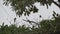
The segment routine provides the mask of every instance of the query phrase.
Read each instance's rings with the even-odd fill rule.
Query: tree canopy
[[[34,26],[30,27],[29,26],[27,27],[24,25],[18,27],[14,24],[12,24],[8,26],[9,25],[4,25],[4,22],[1,26],[0,24],[0,34],[60,34],[60,15],[58,14],[57,16],[57,13],[54,13],[53,16],[53,20],[43,20],[40,22],[39,23],[38,25],[37,23],[38,27]]]
[[[34,13],[38,12],[38,8],[37,10],[36,6],[34,6],[34,3],[39,2],[40,2],[40,4],[44,6],[45,4],[47,7],[47,9],[49,5],[50,7],[52,3],[53,3],[59,7],[60,7],[60,5],[56,2],[53,0],[4,0],[4,3],[3,4],[7,5],[11,5],[13,10],[15,11],[17,15],[21,16],[22,14],[27,15],[29,15],[32,11]],[[29,9],[26,8],[27,6],[28,8]]]
[[[4,23],[2,25],[0,25],[0,34],[60,34],[60,15],[54,12],[53,10],[53,19],[50,20],[43,20],[37,23],[33,21],[27,20],[27,22],[29,22],[31,24],[31,22],[37,25],[36,26],[33,25],[32,27],[26,27],[25,25],[17,27],[15,24],[12,25],[12,24],[9,26],[8,25],[4,25]],[[43,6],[46,5],[48,9],[48,6],[51,6],[52,3],[53,3],[60,8],[60,5],[59,4],[60,2],[58,1],[58,3],[53,0],[4,0],[4,3],[3,4],[5,4],[6,6],[11,5],[12,9],[16,12],[17,15],[21,16],[23,13],[24,15],[29,15],[31,12],[35,13],[35,12],[38,12],[38,10],[37,7],[33,4],[37,2],[40,2],[41,5]],[[14,19],[14,23],[16,21],[16,18]],[[28,9],[26,7],[28,7]],[[25,21],[26,21],[26,20]],[[37,26],[37,27],[36,27]]]

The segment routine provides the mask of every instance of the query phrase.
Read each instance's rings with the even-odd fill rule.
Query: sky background
[[[30,14],[29,19],[37,22],[38,21],[42,19],[48,19],[49,17],[49,20],[52,16],[53,12],[51,11],[55,11],[55,12],[60,14],[60,11],[58,7],[52,3],[52,4],[53,5],[49,6],[48,10],[46,6],[41,6],[40,3],[35,3],[36,7],[39,9],[38,13],[33,13],[35,14],[32,13]],[[15,22],[13,21],[16,16],[15,12],[13,12],[10,6],[4,6],[3,4],[3,0],[0,0],[0,23],[1,25],[4,21],[4,23],[10,25],[10,22],[13,23]],[[21,16],[20,19],[18,16],[16,22],[20,24],[17,25],[26,24],[23,20],[24,18],[25,20],[25,16]],[[39,15],[42,15],[42,18],[39,18]],[[55,0],[55,1],[56,1],[57,0]]]

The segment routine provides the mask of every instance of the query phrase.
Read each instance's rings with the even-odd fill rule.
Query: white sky
[[[51,18],[52,17],[52,13],[54,12],[51,11],[56,11],[56,13],[60,13],[60,11],[58,7],[56,5],[52,4],[49,8],[48,10],[46,6],[42,6],[38,3],[35,4],[36,6],[39,10],[39,12],[34,14],[33,13],[29,16],[30,20],[34,20],[32,21],[36,20],[34,21],[38,20],[37,21],[39,20],[39,15],[42,15],[43,20],[44,19],[48,19],[49,16]],[[9,22],[11,21],[13,24],[13,20],[16,16],[15,12],[12,11],[10,7],[11,6],[5,6],[1,3],[3,3],[3,0],[0,0],[0,23],[1,25],[4,21],[6,25],[7,24],[11,24]],[[22,24],[24,23],[22,19],[25,19],[25,17],[23,16],[19,18],[17,18],[17,23],[18,21],[21,25]],[[23,23],[21,23],[21,22],[22,22]],[[25,24],[26,24],[26,23],[25,22]]]

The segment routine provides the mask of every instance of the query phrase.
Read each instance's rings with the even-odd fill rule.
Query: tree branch
[[[60,8],[60,4],[56,3],[58,2],[53,1],[52,2]]]
[[[31,23],[29,24],[34,23],[37,25],[39,25],[39,24],[33,21],[30,21],[30,20],[26,18],[27,20],[22,19],[25,21]]]

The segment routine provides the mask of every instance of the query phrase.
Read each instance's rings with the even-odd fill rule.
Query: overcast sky
[[[38,11],[40,12],[33,14],[34,13],[30,14],[29,18],[31,19],[29,20],[34,20],[32,21],[37,20],[38,22],[39,18],[39,14],[40,16],[41,14],[43,19],[48,19],[48,17],[51,18],[53,13],[52,11],[55,11],[56,13],[60,13],[60,11],[58,7],[57,6],[53,4],[51,6],[50,5],[48,10],[46,6],[41,6],[39,3],[35,3],[36,7],[40,10]],[[0,23],[1,25],[4,21],[6,25],[7,24],[11,24],[9,22],[11,21],[13,24],[13,20],[16,16],[15,12],[12,11],[10,6],[5,6],[1,3],[3,3],[3,0],[0,0]],[[17,18],[17,20],[20,24],[23,24],[23,21],[22,19],[26,18],[23,16],[19,18]],[[25,24],[26,24],[26,23],[25,22]],[[22,23],[21,23],[21,22],[22,22]]]

